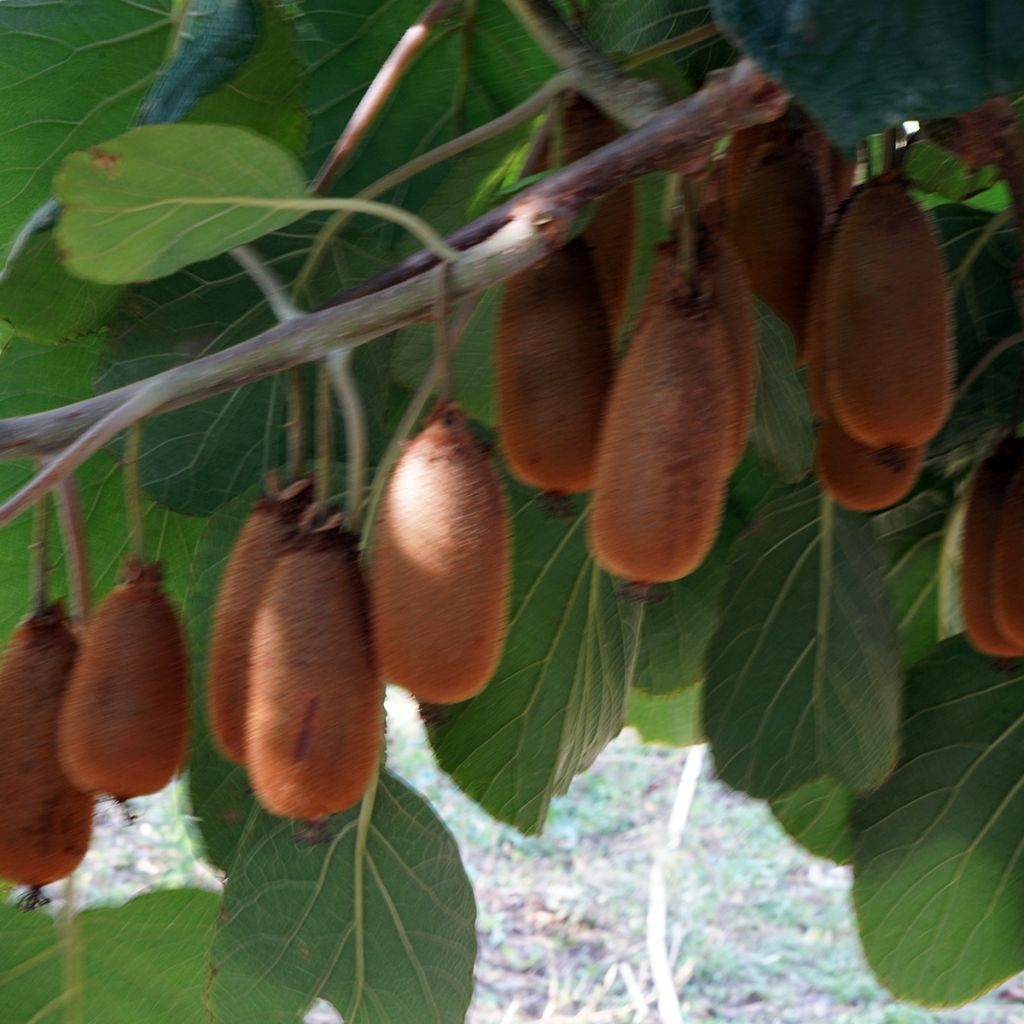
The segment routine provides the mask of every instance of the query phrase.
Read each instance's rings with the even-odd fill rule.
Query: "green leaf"
[[[842,864],[849,863],[852,857],[852,844],[850,817],[854,796],[850,790],[826,777],[803,785],[790,793],[771,801],[770,808],[779,822],[796,841],[814,855]]]
[[[475,902],[455,841],[426,801],[393,775],[383,772],[365,831],[359,828],[360,807],[326,820],[326,835],[314,846],[297,833],[296,825],[256,812],[230,874],[212,957],[214,976],[209,996],[219,1024],[296,1022],[316,996],[330,1000],[348,1024],[462,1024],[470,1001],[476,948]]]
[[[862,137],[904,121],[960,112],[975,107],[990,96],[1016,92],[1024,88],[1024,73],[1018,56],[1024,37],[1024,15],[1013,0],[978,5],[974,0],[943,0],[923,7],[917,0],[867,0],[854,6],[834,0],[713,0],[715,22],[734,35],[768,75],[782,82],[815,116],[840,147],[851,151]]]
[[[3,40],[3,60],[0,67],[0,136],[3,140],[3,159],[0,163],[0,264],[21,224],[51,195],[51,175],[65,155],[73,150],[108,139],[127,128],[166,51],[171,27],[169,0],[129,5],[119,0],[92,0],[87,4],[0,3],[0,36]]]
[[[722,780],[755,796],[776,797],[827,774],[856,791],[877,786],[891,770],[897,757],[902,681],[898,635],[884,579],[882,553],[869,519],[833,506],[811,486],[768,504],[734,546],[719,628],[713,639],[705,688],[704,723]]]
[[[1024,867],[1020,855],[1024,839],[1024,778],[1021,756],[1024,715],[1024,675],[1019,664],[1008,665],[980,655],[960,637],[948,640],[910,671],[902,757],[895,773],[877,792],[857,799],[854,812],[854,900],[865,954],[878,979],[898,997],[933,1005],[959,1005],[1024,969],[1024,922],[1017,896],[1024,888]]]
[[[759,301],[759,379],[750,443],[759,456],[788,482],[796,482],[807,476],[813,464],[814,424],[802,374],[794,367],[795,348],[791,332],[763,303]]]
[[[119,287],[94,283],[71,275],[60,261],[52,230],[28,236],[24,246],[8,264],[0,278],[0,317],[7,321],[18,333],[35,341],[49,343],[61,341],[91,332],[103,325],[116,306],[123,290]]]
[[[440,765],[468,795],[495,817],[531,834],[542,831],[551,798],[566,792],[574,776],[587,768],[624,723],[638,624],[622,622],[612,580],[599,570],[586,550],[584,515],[567,522],[553,516],[536,494],[518,485],[509,485],[515,538],[513,585],[509,629],[501,664],[483,692],[472,700],[440,710],[430,737]]]
[[[645,743],[660,744],[681,747],[691,746],[704,742],[700,718],[702,686],[698,684],[678,693],[663,697],[648,695],[634,688],[630,690],[626,724],[637,731]]]
[[[947,150],[928,142],[916,141],[908,148],[904,172],[916,188],[935,194],[953,202],[962,202],[989,189],[998,181],[1000,176],[997,168],[991,166],[985,167],[973,173],[969,173],[965,164]]]
[[[176,124],[143,127],[68,157],[55,178],[55,189],[65,208],[56,227],[61,253],[72,273],[106,283],[126,283],[160,277],[299,220],[305,211],[291,201],[303,199],[305,182],[298,166],[288,152],[245,129],[221,125]]]
[[[0,992],[5,1018],[12,1022],[37,1022],[73,1019],[118,1024],[208,1024],[208,1013],[203,999],[208,976],[205,952],[211,943],[219,899],[216,894],[184,889],[143,895],[120,907],[87,910],[76,915],[69,931],[66,924],[57,925],[43,912],[24,913],[13,907],[0,905]],[[68,958],[80,971],[79,985],[65,984]]]

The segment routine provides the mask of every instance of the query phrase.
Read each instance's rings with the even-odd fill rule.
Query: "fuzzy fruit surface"
[[[994,453],[981,462],[972,481],[968,495],[962,537],[961,593],[967,639],[978,651],[998,657],[1013,657],[1024,654],[1024,649],[1002,632],[996,620],[993,600],[998,533],[1005,500],[1015,471],[1022,464],[1022,443],[1012,439],[1001,444]]]
[[[993,556],[993,603],[995,623],[999,633],[1020,651],[1024,651],[1024,458],[1017,465],[1002,501]]]
[[[464,413],[451,404],[440,404],[424,430],[406,447],[388,482],[377,523],[372,579],[372,601],[375,642],[384,677],[408,689],[419,700],[435,704],[453,703],[479,693],[497,668],[505,638],[510,573],[509,524],[504,495],[490,456],[469,429]]]
[[[501,303],[497,341],[499,436],[503,456],[512,474],[529,485],[549,491],[572,493],[590,489],[602,414],[613,372],[612,343],[604,310],[594,295],[594,265],[586,244],[577,238],[539,265],[512,277],[506,284]]]
[[[57,754],[57,725],[60,705],[67,688],[76,654],[77,644],[57,605],[23,621],[12,635],[0,667],[0,796],[5,820],[0,832],[0,877],[21,885],[40,886],[70,875],[84,858],[91,838],[93,799],[70,784],[60,766]]]
[[[282,817],[312,820],[345,810],[360,800],[377,769],[384,731],[383,686],[374,661],[365,588],[353,541],[335,529],[300,534],[292,547],[275,562],[253,628],[246,743],[249,774],[256,796],[267,811]]]
[[[306,485],[297,494],[260,499],[249,514],[236,541],[222,579],[214,614],[207,679],[207,703],[213,737],[220,752],[235,763],[245,764],[245,725],[252,629],[262,596],[274,565],[295,533],[299,516],[308,503],[309,489]]]
[[[164,787],[181,767],[187,751],[189,696],[185,644],[178,616],[161,589],[160,567],[127,565],[124,582],[111,591],[89,619],[60,718],[59,747],[62,766],[74,784],[87,792],[108,794],[120,799],[156,792]]]
[[[839,223],[830,261],[822,327],[827,362],[826,379],[829,406],[846,433],[870,447],[915,446],[927,442],[941,430],[951,407],[954,366],[949,297],[942,255],[928,218],[909,195],[902,177],[888,175],[865,186],[852,198]]]
[[[645,583],[670,581],[689,574],[703,561],[719,531],[732,455],[730,431],[736,417],[730,376],[733,372],[721,317],[706,299],[689,297],[682,275],[672,268],[672,248],[659,251],[638,329],[617,374],[604,420],[588,526],[591,551],[602,567],[630,581]]]

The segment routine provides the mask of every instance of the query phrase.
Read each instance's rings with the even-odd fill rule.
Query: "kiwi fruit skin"
[[[374,658],[365,587],[353,539],[334,528],[302,532],[275,562],[253,625],[246,741],[247,765],[252,786],[261,805],[270,813],[287,819],[314,820],[346,810],[360,800],[378,768],[384,732],[383,685]]]
[[[911,449],[891,449],[874,451],[849,438],[833,420],[825,419],[819,428],[815,458],[815,470],[820,487],[840,505],[855,511],[875,511],[889,507],[904,498],[913,487],[919,475],[925,451],[923,446]]]
[[[609,572],[637,583],[665,582],[686,576],[702,562],[718,534],[734,444],[730,432],[736,418],[735,393],[729,382],[733,371],[722,318],[707,297],[691,295],[680,273],[671,268],[671,253],[664,248],[658,255],[638,329],[618,371],[609,400],[602,432],[588,530],[590,549],[598,563]]]
[[[1014,657],[1024,654],[1024,649],[1001,631],[996,618],[994,600],[997,552],[1001,514],[1014,473],[1021,464],[1022,444],[1014,439],[1003,443],[978,466],[968,492],[962,537],[961,594],[967,639],[976,650],[997,657]]]
[[[512,474],[525,483],[549,491],[572,493],[590,489],[602,414],[613,371],[612,343],[603,307],[594,298],[594,267],[586,244],[577,238],[539,265],[512,277],[506,284],[501,302],[497,340],[497,366],[499,406],[499,439],[505,462]]]
[[[999,634],[1006,638],[1020,652],[1024,652],[1024,459],[1020,459],[1001,503],[993,559],[993,604],[995,623]]]
[[[725,160],[725,192],[727,205],[730,209],[735,206],[739,199],[747,172],[755,154],[763,145],[779,135],[781,127],[777,122],[766,122],[755,124],[736,132],[733,136],[726,151]]]
[[[24,620],[13,633],[0,666],[0,798],[4,811],[4,824],[0,831],[0,877],[20,885],[41,886],[72,874],[88,851],[92,829],[93,799],[70,783],[60,767],[57,752],[57,724],[61,703],[69,681],[77,650],[77,643],[57,604]]]
[[[264,589],[276,561],[296,532],[299,517],[310,496],[308,481],[301,481],[286,493],[257,501],[242,527],[221,580],[212,627],[206,687],[207,706],[212,736],[219,751],[228,759],[239,764],[245,764],[246,709],[252,629]]]
[[[826,333],[829,329],[828,287],[835,233],[830,231],[822,238],[812,277],[805,331],[806,384],[809,401],[815,417],[823,422],[834,418],[829,407],[827,388],[828,348],[826,342]]]
[[[464,414],[454,404],[439,402],[423,431],[408,444],[389,478],[376,524],[371,590],[375,640],[378,659],[385,678],[406,688],[418,701],[447,705],[470,697],[481,691],[496,670],[504,646],[510,576],[509,523],[503,491],[489,454],[472,433]]]
[[[630,183],[621,186],[602,198],[582,235],[592,254],[600,292],[612,335],[617,336],[622,329],[626,318],[636,236],[637,208],[636,187]],[[563,118],[562,147],[562,164],[571,163],[614,141],[620,135],[614,124],[586,98],[576,94],[566,105]]]
[[[728,235],[746,267],[754,290],[791,329],[796,343],[798,363],[803,361],[805,320],[811,280],[824,221],[824,204],[815,161],[800,147],[781,140],[765,143],[752,156],[728,220]]]
[[[951,407],[954,364],[950,317],[950,301],[942,255],[926,214],[915,204],[898,172],[874,180],[855,193],[839,220],[832,253],[826,301],[828,310],[826,386],[829,406],[846,433],[870,448],[913,447],[929,441],[942,428]]]
[[[174,608],[162,591],[160,566],[127,563],[123,582],[113,589],[89,618],[60,716],[59,747],[62,768],[75,786],[91,794],[106,793],[120,800],[161,790],[182,766],[187,751],[189,699],[187,660],[182,630]]]

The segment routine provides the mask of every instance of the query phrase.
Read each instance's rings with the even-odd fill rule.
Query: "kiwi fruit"
[[[378,767],[384,731],[383,684],[375,664],[364,583],[358,561],[355,538],[338,530],[336,517],[319,529],[304,529],[274,563],[253,624],[246,723],[246,758],[251,783],[261,806],[276,816],[311,821],[348,809],[361,799]]]
[[[512,277],[506,284],[501,302],[497,340],[497,366],[499,409],[499,439],[505,461],[512,474],[525,483],[549,491],[571,493],[590,489],[602,413],[613,370],[611,339],[603,307],[593,299],[594,266],[586,244],[578,239],[551,254],[543,263]]]
[[[925,450],[923,446],[910,449],[893,448],[877,451],[869,449],[847,436],[833,420],[825,419],[821,424],[817,439],[815,462],[816,475],[821,488],[842,506],[855,511],[875,511],[891,506],[906,496],[918,478]]]
[[[1022,464],[1022,441],[1010,439],[1003,442],[978,466],[968,492],[962,537],[961,594],[967,640],[980,652],[998,657],[1013,657],[1024,654],[1024,648],[1001,630],[996,617],[994,600],[997,557],[1002,557],[1004,538],[999,536],[1008,491],[1015,473]]]
[[[601,567],[629,581],[643,584],[670,581],[689,574],[703,561],[718,533],[734,447],[735,391],[730,382],[734,371],[723,318],[708,297],[692,290],[683,273],[674,267],[672,246],[660,248],[636,333],[616,376],[603,423],[588,529],[590,549]]]
[[[950,317],[950,301],[942,255],[927,216],[908,194],[907,184],[899,171],[888,173],[858,190],[842,213],[833,247],[826,299],[829,324],[825,334],[828,404],[846,434],[873,449],[920,446],[935,436],[944,424],[951,406],[954,363]]]
[[[77,643],[58,605],[53,605],[21,622],[11,637],[0,668],[0,798],[4,811],[4,824],[0,831],[0,877],[16,884],[38,887],[72,874],[86,854],[91,839],[93,799],[70,783],[59,764],[57,753],[57,725],[60,708],[75,662]]]
[[[510,572],[509,523],[502,488],[487,449],[473,434],[461,409],[444,401],[435,408],[424,430],[407,445],[389,478],[376,524],[371,590],[376,652],[384,677],[408,689],[420,702],[447,704],[469,698],[480,691],[495,672],[504,645]]]
[[[802,361],[804,329],[811,280],[824,221],[824,203],[815,163],[801,147],[782,140],[765,143],[753,155],[728,221],[728,235],[747,268],[754,290],[790,328],[796,342],[798,362]]]
[[[819,422],[832,419],[827,393],[827,359],[828,351],[825,341],[825,333],[829,329],[828,280],[834,242],[834,232],[829,232],[822,239],[812,277],[807,316],[805,323],[805,344],[804,355],[807,369],[806,374],[807,392],[812,411]]]
[[[779,135],[782,126],[777,122],[765,122],[752,125],[737,132],[733,136],[725,153],[725,193],[727,206],[731,208],[735,206],[741,193],[746,175],[755,154],[763,145]]]
[[[88,621],[60,716],[58,733],[61,764],[72,784],[88,793],[105,793],[121,800],[162,790],[183,764],[187,749],[189,697],[185,644],[177,614],[163,592],[160,565],[142,565],[131,559],[124,568],[123,581],[108,594]]]
[[[1016,467],[1001,503],[993,557],[993,605],[995,624],[999,633],[1020,651],[1024,651],[1024,458]]]
[[[296,531],[298,521],[311,496],[310,482],[304,478],[280,494],[257,501],[242,527],[221,580],[211,633],[206,696],[212,736],[217,747],[225,757],[239,764],[245,764],[246,705],[252,628],[263,591],[274,564]]]
[[[617,336],[624,324],[632,275],[637,216],[636,187],[630,183],[621,186],[601,199],[590,222],[583,231],[582,238],[591,251],[602,301],[613,336]],[[561,153],[563,164],[571,163],[614,141],[619,135],[617,128],[599,109],[583,96],[575,94],[564,108]]]

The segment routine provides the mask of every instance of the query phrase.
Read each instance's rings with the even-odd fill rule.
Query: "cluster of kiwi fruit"
[[[36,889],[72,873],[85,856],[91,839],[94,800],[104,793],[120,801],[161,790],[181,767],[187,750],[189,695],[185,645],[178,617],[163,591],[159,566],[128,559],[121,583],[110,592],[82,630],[75,630],[58,604],[42,604],[15,629],[0,666],[0,795],[5,811],[5,827],[0,832],[0,878]]]

